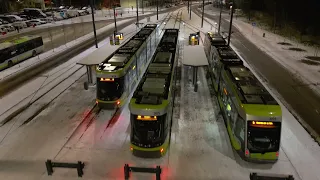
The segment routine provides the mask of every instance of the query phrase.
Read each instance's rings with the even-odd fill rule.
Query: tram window
[[[133,128],[134,134],[132,138],[133,142],[146,145],[151,145],[151,147],[153,147],[157,146],[163,142],[164,138],[162,138],[163,134],[163,124],[162,126],[163,121],[145,121],[135,120],[133,126]]]
[[[115,78],[114,81],[100,81],[100,78],[98,78],[97,83],[97,96],[100,100],[107,101],[113,101],[118,100],[121,96],[124,90],[124,77],[120,77],[122,78]]]
[[[245,126],[244,126],[245,124],[243,119],[239,116],[238,117],[238,118],[236,122],[235,130],[234,132],[236,137],[238,137],[241,141],[242,143],[244,140],[244,132]]]

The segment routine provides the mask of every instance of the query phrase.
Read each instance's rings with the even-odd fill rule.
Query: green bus
[[[0,43],[0,70],[2,70],[12,66],[22,61],[31,57],[33,57],[40,53],[44,51],[43,41],[41,36],[35,36],[32,35],[28,36],[24,36]]]

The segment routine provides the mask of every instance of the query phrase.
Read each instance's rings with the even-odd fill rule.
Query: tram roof
[[[156,53],[151,63],[148,68],[146,73],[145,76],[141,82],[141,85],[137,90],[135,94],[140,104],[153,104],[155,105],[160,103],[162,99],[167,99],[169,90],[171,74],[172,70],[172,66],[174,62],[173,55],[171,52],[156,52]]]
[[[270,94],[259,81],[249,69],[244,66],[235,66],[231,67],[226,68],[228,72],[229,72],[232,78],[233,82],[235,82],[238,92],[240,92],[240,100],[241,100],[243,104],[259,104],[274,105],[278,105],[277,101],[273,98]]]
[[[226,64],[230,64],[241,65],[243,64],[243,62],[232,49],[228,46],[219,46],[221,47],[216,47],[217,50],[221,59],[219,60],[222,62]]]
[[[212,45],[219,45],[223,46],[228,44],[226,42],[225,40],[220,34],[216,33],[209,32],[207,33],[209,38]]]
[[[167,45],[172,43],[177,44],[178,33],[178,29],[166,29],[163,37],[160,42],[157,50],[144,76],[134,94],[134,98],[136,98],[136,104],[142,104],[157,105],[162,103],[162,100],[168,99],[170,85],[172,72],[173,68],[175,54],[174,54],[176,46],[172,47],[173,46]]]
[[[157,24],[148,24],[144,27],[128,41],[118,49],[98,66],[102,70],[111,71],[116,70],[123,67],[130,61],[132,57],[138,50],[144,42],[154,30],[156,27],[157,29]]]

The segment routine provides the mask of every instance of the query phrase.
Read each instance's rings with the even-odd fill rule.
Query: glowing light
[[[96,99],[96,104],[98,104],[98,101]]]
[[[273,124],[273,122],[264,122],[256,121],[252,121],[253,126],[254,124],[259,125],[263,125],[272,126]]]
[[[133,66],[132,70],[133,68],[133,71],[136,67],[137,66]]]
[[[101,81],[114,82],[114,78],[100,78],[100,82]]]
[[[120,103],[120,101],[117,101],[116,104],[119,105]]]
[[[164,150],[162,147],[160,151],[162,154]]]
[[[157,120],[157,116],[144,116],[138,115],[137,118],[137,120]]]
[[[241,80],[237,77],[235,77],[236,80]]]
[[[130,147],[130,150],[133,151],[133,147]]]
[[[228,94],[226,88],[223,89],[225,94],[227,95]]]
[[[250,153],[249,150],[246,149],[245,151],[245,155],[248,156],[249,156]]]

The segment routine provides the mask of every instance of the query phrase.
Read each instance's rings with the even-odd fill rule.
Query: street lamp
[[[234,6],[230,5],[231,14],[230,21],[229,31],[228,40],[228,47],[230,44],[231,33],[232,27],[233,13],[233,7]]]

